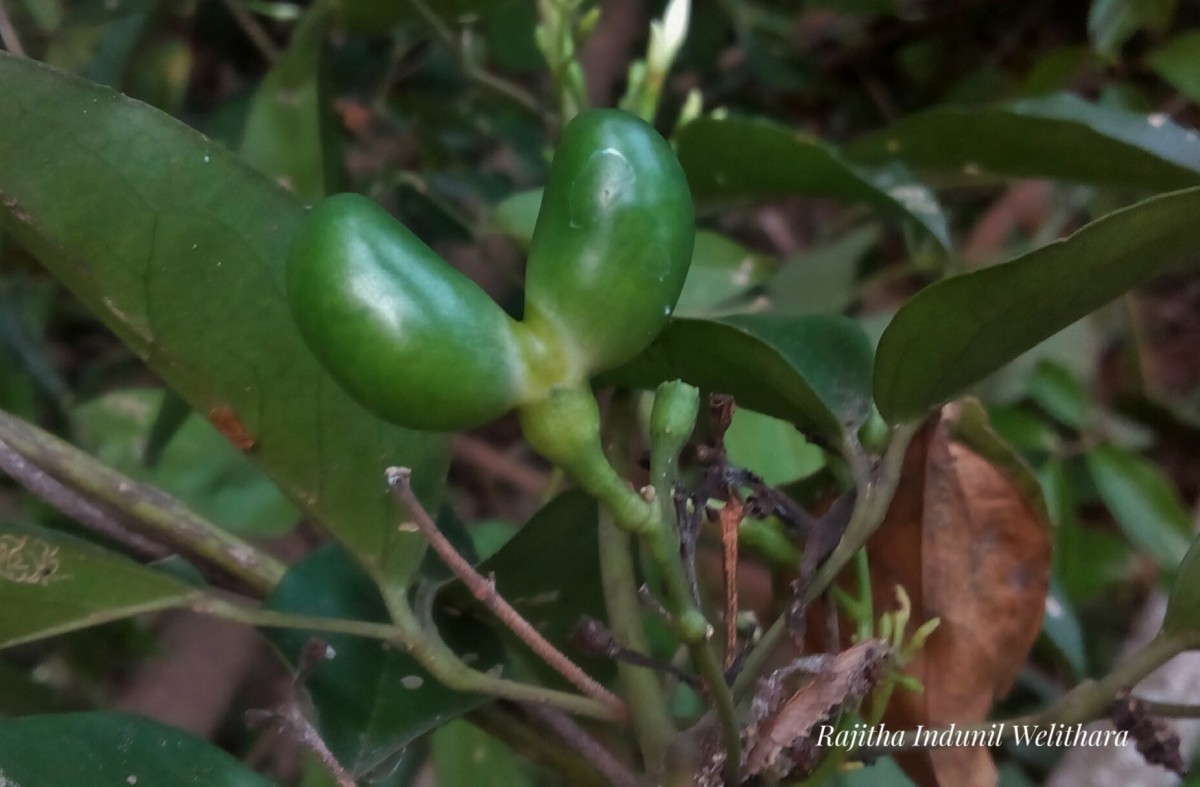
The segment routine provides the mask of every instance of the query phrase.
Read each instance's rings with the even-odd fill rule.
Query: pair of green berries
[[[694,231],[692,202],[684,173],[668,143],[641,119],[617,110],[592,110],[579,115],[567,125],[554,158],[529,251],[523,320],[513,320],[484,292],[371,200],[351,193],[328,198],[314,209],[302,227],[289,256],[287,294],[302,335],[318,359],[355,399],[383,418],[413,429],[451,431],[483,424],[517,407],[524,413],[549,401],[556,390],[576,389],[595,374],[625,362],[645,349],[665,326],[681,292],[692,254]]]

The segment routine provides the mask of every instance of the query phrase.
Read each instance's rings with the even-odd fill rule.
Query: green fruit
[[[618,110],[592,110],[576,116],[565,130],[554,160],[531,242],[527,271],[525,323],[538,335],[560,337],[572,366],[586,376],[622,363],[641,352],[662,330],[677,302],[691,259],[694,235],[693,206],[685,176],[670,146],[653,128],[635,116]]]
[[[497,419],[524,398],[525,372],[518,326],[476,284],[456,270],[377,204],[360,195],[344,194],[328,198],[313,210],[293,243],[287,271],[287,292],[294,316],[309,347],[338,382],[365,407],[394,422],[416,429],[455,430]]]
[[[668,144],[649,126],[634,116],[613,109],[581,113],[568,126],[554,161],[531,245],[524,322],[513,322],[479,287],[453,268],[380,207],[364,197],[348,194],[330,197],[313,210],[292,245],[287,272],[287,296],[304,340],[328,371],[353,397],[378,415],[410,428],[447,431],[471,427],[492,420],[513,408],[543,401],[556,390],[578,386],[593,374],[632,358],[649,344],[665,325],[682,289],[692,252],[693,216],[686,179]]]

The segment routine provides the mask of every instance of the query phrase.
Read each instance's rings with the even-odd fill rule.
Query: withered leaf
[[[889,646],[880,639],[868,639],[812,667],[807,666],[810,660],[802,658],[795,665],[782,668],[760,682],[760,688],[752,704],[752,720],[745,732],[744,775],[761,776],[771,782],[807,775],[819,760],[817,729],[819,725],[832,722],[845,709],[854,707],[870,692],[882,675],[889,652]],[[788,697],[786,690],[787,680],[799,669],[814,671],[811,679]]]
[[[868,545],[876,610],[894,608],[894,586],[903,585],[914,603],[910,629],[936,616],[942,622],[906,670],[925,685],[924,693],[900,691],[893,698],[884,721],[890,729],[984,722],[995,700],[1009,690],[1041,627],[1050,573],[1051,539],[1040,495],[1018,459],[987,427],[984,412],[978,402],[968,400],[946,406],[914,439],[905,458],[902,479],[884,523]],[[917,751],[896,757],[909,776],[923,787],[985,787],[996,784],[997,773],[989,751],[983,748]]]

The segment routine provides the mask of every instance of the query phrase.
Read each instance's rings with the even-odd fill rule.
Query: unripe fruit
[[[523,396],[525,372],[517,326],[481,288],[451,266],[387,212],[366,197],[344,193],[325,200],[313,210],[294,242],[287,271],[287,290],[294,317],[307,344],[336,380],[359,402],[382,417],[412,428],[449,431],[493,420],[516,405]]]

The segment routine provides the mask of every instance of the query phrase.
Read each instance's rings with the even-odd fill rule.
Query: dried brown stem
[[[24,49],[14,27],[4,2],[0,0],[0,41],[9,52],[14,55],[20,57],[26,56]]]
[[[280,730],[295,737],[301,744],[314,753],[322,764],[334,778],[339,787],[357,787],[355,780],[338,761],[320,734],[299,707],[297,700],[293,696],[280,707],[271,711],[248,712],[251,721],[267,722],[275,724]]]
[[[464,435],[457,435],[453,438],[452,451],[455,459],[478,469],[490,476],[505,482],[522,492],[540,498],[544,493],[549,484],[548,476],[528,466],[515,461],[500,450],[484,441]]]
[[[465,560],[445,537],[417,499],[410,485],[411,469],[392,466],[386,472],[387,481],[394,496],[407,510],[412,518],[412,526],[419,530],[442,560],[484,606],[552,668],[584,693],[610,709],[621,719],[628,719],[628,708],[622,700],[597,682],[547,640],[497,592],[493,581],[483,577]]]

